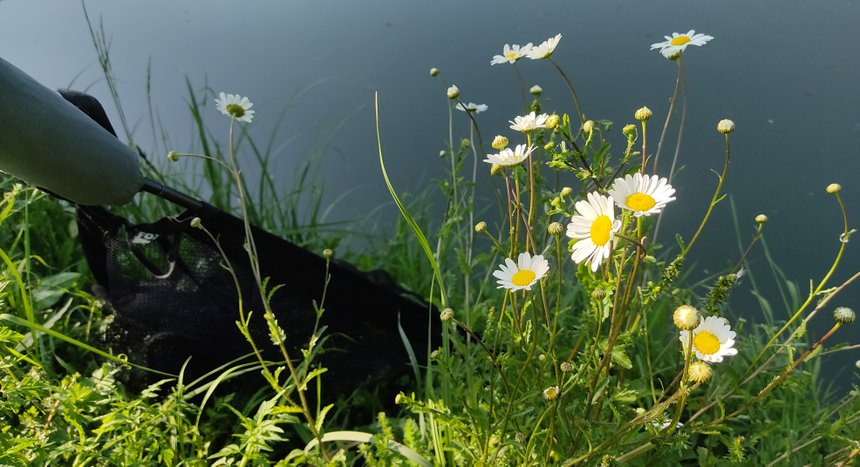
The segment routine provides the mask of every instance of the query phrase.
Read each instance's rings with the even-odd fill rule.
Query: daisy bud
[[[547,151],[551,151],[554,147],[554,143],[550,142],[547,142],[543,147],[544,150]]]
[[[490,170],[490,174],[492,175],[496,175],[502,172],[503,166],[502,166],[498,164],[492,164]]]
[[[643,106],[643,107],[637,110],[634,114],[635,119],[638,121],[647,121],[652,117],[653,113],[648,107]]]
[[[538,97],[543,92],[542,88],[538,85],[534,85],[530,88],[529,92],[533,95]]]
[[[394,401],[396,405],[398,405],[402,403],[406,398],[406,396],[401,392],[395,396],[395,400]]]
[[[452,100],[456,99],[460,95],[460,91],[458,87],[455,85],[451,85],[447,90],[447,97]]]
[[[556,128],[558,125],[559,121],[559,117],[557,114],[553,114],[549,116],[548,116],[545,123],[546,127],[546,128],[551,130]]]
[[[565,361],[560,364],[560,370],[563,372],[570,372],[573,370],[573,366],[571,362],[567,361]]]
[[[566,186],[561,189],[560,195],[563,197],[567,197],[571,195],[573,191],[574,190],[570,187],[568,187]]]
[[[439,157],[442,158],[446,156],[447,152],[444,150],[440,150],[439,153]]]
[[[765,223],[768,221],[768,217],[764,214],[760,214],[755,217],[755,222],[761,224]]]
[[[200,217],[193,217],[190,222],[190,226],[193,228],[201,228],[202,226],[202,222]]]
[[[718,122],[717,127],[717,131],[721,133],[726,134],[733,132],[735,128],[735,125],[733,121],[728,119],[723,119]]]
[[[174,162],[179,160],[179,154],[174,151],[170,151],[167,155],[168,160],[172,161]]]
[[[500,135],[496,135],[491,144],[492,148],[500,151],[504,149],[508,146],[509,142],[507,137]]]
[[[855,312],[851,308],[845,307],[838,307],[833,312],[835,320],[840,323],[845,324],[850,324],[854,322],[856,318]]]
[[[595,289],[597,290],[592,291],[591,295],[592,299],[599,300],[601,300],[605,298],[607,294],[605,290],[599,289]]]
[[[582,125],[582,131],[587,134],[591,134],[593,132],[594,126],[595,124],[593,120],[586,120]]]
[[[690,330],[695,328],[699,323],[699,313],[697,309],[689,305],[684,305],[677,307],[673,314],[673,320],[675,325],[681,330]]]
[[[635,137],[637,130],[635,125],[633,124],[627,124],[622,128],[622,132],[626,137],[631,138]]]
[[[440,320],[444,322],[448,321],[452,318],[454,317],[454,312],[452,308],[449,307],[444,309],[440,312]]]
[[[333,250],[328,248],[325,248],[322,253],[325,258],[331,258],[333,255]]]
[[[553,401],[557,399],[560,394],[560,390],[558,386],[550,386],[543,391],[543,396],[545,400],[549,401]]]
[[[430,69],[430,73],[431,77],[437,77],[439,74],[439,69],[434,67]]]
[[[551,235],[556,236],[560,235],[563,231],[563,227],[560,223],[556,222],[552,222],[547,228],[548,233]]]
[[[474,229],[476,233],[481,233],[487,230],[487,223],[484,221],[480,221],[475,225]]]
[[[859,360],[855,362],[855,366],[859,371],[860,369],[860,360]]]
[[[689,370],[689,376],[692,381],[696,383],[702,383],[707,382],[711,378],[713,373],[711,367],[706,363],[702,361],[696,361],[691,364]]]
[[[841,185],[837,183],[832,183],[826,187],[826,192],[829,194],[835,194],[841,191]]]

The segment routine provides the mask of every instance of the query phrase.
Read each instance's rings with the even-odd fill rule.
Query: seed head
[[[440,320],[444,322],[448,321],[452,318],[454,317],[454,312],[452,308],[449,307],[444,309],[440,312]]]
[[[560,364],[560,370],[563,372],[570,372],[573,370],[573,366],[571,362],[567,361],[565,361]]]
[[[673,320],[675,325],[681,330],[690,330],[698,326],[700,317],[697,309],[689,305],[681,305],[673,312]]]
[[[707,382],[711,378],[713,373],[711,368],[708,364],[703,361],[696,361],[690,365],[689,372],[689,376],[691,380],[697,383],[702,383]]]
[[[845,307],[839,307],[834,310],[834,317],[837,322],[844,324],[850,324],[854,322],[856,318],[856,314],[851,308]]]
[[[460,91],[458,87],[455,85],[451,85],[447,90],[447,97],[452,100],[456,99],[460,95]]]
[[[504,149],[508,146],[509,142],[507,137],[500,135],[496,135],[491,144],[492,148],[500,151]]]
[[[835,194],[841,191],[841,185],[837,183],[830,183],[826,188],[826,192],[829,194]]]
[[[487,230],[487,223],[484,221],[479,221],[474,227],[475,232],[477,233],[481,233]]]
[[[582,131],[587,134],[591,134],[593,132],[595,124],[593,120],[586,120],[582,125]]]
[[[637,110],[634,114],[635,119],[639,121],[647,121],[652,117],[653,113],[648,107],[643,106],[643,107]]]
[[[548,233],[551,235],[556,236],[560,235],[563,231],[563,227],[560,223],[556,222],[551,222],[547,228]]]
[[[717,127],[717,131],[721,133],[726,134],[733,132],[735,128],[735,125],[733,121],[728,119],[723,119],[718,122]]]

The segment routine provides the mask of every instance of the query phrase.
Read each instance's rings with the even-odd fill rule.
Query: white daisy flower
[[[611,189],[608,191],[619,207],[633,211],[636,217],[659,213],[668,202],[676,199],[672,196],[676,191],[668,182],[666,178],[661,178],[656,175],[649,176],[636,173],[615,180]]]
[[[525,57],[533,48],[533,43],[529,43],[523,46],[516,44],[511,45],[505,44],[503,48],[503,54],[494,56],[491,61],[491,65],[507,63],[514,63],[521,58]]]
[[[578,264],[586,260],[590,263],[591,271],[596,271],[600,263],[609,256],[612,249],[614,234],[621,228],[621,221],[616,219],[614,215],[614,205],[611,197],[592,192],[587,194],[587,200],[580,200],[575,205],[577,214],[573,215],[567,227],[567,236],[579,240],[573,245],[572,260]]]
[[[541,59],[550,57],[557,46],[562,36],[560,33],[555,36],[546,40],[539,45],[532,48],[526,55],[531,59]]]
[[[546,128],[546,121],[548,117],[546,113],[538,115],[533,111],[528,114],[529,115],[515,117],[514,121],[509,121],[511,129],[525,133],[528,133],[539,128]]]
[[[698,359],[707,362],[718,363],[723,361],[723,357],[736,355],[738,350],[734,348],[736,333],[731,328],[728,322],[725,318],[714,316],[709,316],[703,320],[696,328],[691,331],[680,331],[680,340],[685,350],[689,344],[689,333],[692,332],[693,339],[692,348]]]
[[[714,38],[712,36],[703,34],[696,34],[694,30],[689,30],[686,34],[672,33],[672,36],[663,36],[666,40],[662,42],[655,43],[651,45],[651,50],[658,49],[664,57],[669,58],[683,52],[688,45],[702,46]]]
[[[487,158],[483,161],[492,164],[496,164],[502,166],[513,166],[521,163],[528,158],[535,148],[533,145],[527,148],[525,144],[520,144],[515,147],[515,149],[507,148],[503,149],[497,154],[487,154]]]
[[[466,112],[470,112],[479,113],[487,110],[488,106],[485,104],[477,104],[472,102],[466,103],[468,104],[459,103],[455,105],[455,109]]]
[[[247,97],[243,97],[237,94],[227,94],[220,91],[219,97],[215,99],[216,108],[224,115],[246,123],[251,123],[255,110],[250,110],[253,104]]]
[[[510,258],[505,258],[505,264],[500,265],[499,269],[492,274],[497,278],[498,288],[504,288],[514,291],[525,289],[530,291],[532,286],[545,276],[549,269],[548,263],[541,254],[533,257],[527,252],[523,252],[519,254],[517,264]]]

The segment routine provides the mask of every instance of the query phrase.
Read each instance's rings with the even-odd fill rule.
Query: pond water
[[[554,57],[570,73],[589,118],[614,120],[617,129],[631,121],[634,109],[648,104],[661,126],[674,85],[675,66],[648,47],[668,33],[693,29],[716,37],[703,48],[690,48],[685,56],[688,110],[680,163],[686,167],[675,181],[678,199],[665,214],[664,233],[677,232],[689,238],[702,215],[722,163],[723,146],[714,124],[724,117],[736,121],[731,171],[725,188],[735,202],[744,238],[749,238],[755,214],[768,214],[767,246],[790,278],[806,291],[810,280],[822,277],[837,249],[841,223],[837,204],[823,190],[828,183],[841,182],[852,226],[859,227],[860,121],[860,4],[849,0],[818,2],[779,0],[700,2],[673,0],[630,2],[617,0],[547,1],[488,1],[316,0],[237,2],[207,0],[128,2],[86,1],[90,17],[104,26],[125,114],[129,117],[135,142],[156,158],[171,150],[188,151],[194,134],[187,107],[186,76],[196,87],[245,94],[255,102],[256,120],[249,130],[261,140],[268,137],[281,110],[290,105],[275,145],[285,144],[272,171],[287,190],[296,161],[327,147],[322,170],[327,202],[339,201],[328,220],[361,219],[372,213],[389,221],[397,215],[383,184],[376,159],[372,98],[379,91],[383,138],[388,168],[398,190],[415,192],[429,185],[444,163],[437,156],[447,136],[446,83],[457,83],[465,100],[488,104],[489,109],[477,116],[485,139],[508,131],[507,121],[520,113],[522,104],[513,67],[488,65],[504,43],[539,42],[560,32],[564,35]],[[104,102],[116,127],[119,120],[100,70],[80,3],[63,0],[0,0],[0,55],[49,87],[72,87],[90,92]],[[728,203],[719,206],[694,255],[696,277],[725,269],[740,255]],[[548,63],[537,61],[520,65],[527,86],[540,83],[546,95],[546,110],[571,111],[570,100],[559,76]],[[747,282],[734,292],[734,311],[748,317],[759,313]],[[849,379],[860,351],[833,355],[827,371]],[[860,253],[852,242],[833,283],[837,284],[859,271]],[[750,256],[753,273],[764,289],[775,293],[761,249]],[[169,145],[148,126],[147,73],[153,106],[169,138]],[[860,310],[860,285],[854,285],[833,302]],[[860,324],[840,331],[834,341],[859,342]],[[813,335],[831,326],[830,308],[815,321]],[[224,121],[211,105],[205,120],[215,130]],[[455,134],[467,135],[469,120],[456,114]],[[668,163],[674,144],[668,143],[661,159]],[[441,68],[441,78],[430,78],[429,67]],[[781,311],[775,294],[771,302]]]

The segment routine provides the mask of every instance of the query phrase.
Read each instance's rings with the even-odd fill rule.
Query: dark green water
[[[399,190],[413,191],[428,185],[443,163],[437,156],[447,136],[447,110],[443,84],[427,75],[431,65],[442,69],[442,80],[458,84],[465,100],[489,104],[489,110],[477,116],[485,137],[507,131],[507,122],[522,109],[513,68],[488,64],[505,42],[538,42],[561,31],[564,36],[553,57],[571,74],[588,117],[613,120],[618,128],[631,120],[634,109],[646,104],[655,111],[655,127],[662,123],[675,80],[674,66],[648,47],[670,32],[693,29],[716,37],[703,48],[689,48],[686,56],[688,112],[680,163],[686,167],[675,183],[678,200],[667,209],[662,236],[676,232],[690,237],[711,195],[723,157],[721,136],[713,129],[720,118],[735,120],[732,165],[726,188],[735,201],[741,230],[749,236],[756,213],[768,214],[767,237],[771,253],[803,292],[824,274],[839,245],[841,226],[837,205],[823,190],[830,182],[841,182],[852,226],[860,226],[860,27],[860,4],[848,0],[813,2],[782,0],[699,2],[661,0],[650,2],[598,1],[350,1],[346,0],[233,2],[199,1],[87,2],[91,17],[104,22],[125,111],[135,129],[135,142],[157,158],[170,150],[187,151],[193,134],[187,107],[184,76],[197,85],[250,96],[258,113],[250,131],[259,138],[267,138],[281,109],[293,101],[278,138],[286,146],[273,168],[286,191],[298,158],[330,143],[323,169],[328,201],[340,199],[329,220],[360,219],[374,211],[383,221],[396,217],[377,167],[372,112],[372,93],[380,92],[383,135],[388,167]],[[50,87],[76,87],[110,103],[79,3],[65,0],[10,0],[0,3],[0,55]],[[694,255],[696,277],[723,270],[740,256],[728,203],[718,208]],[[563,82],[547,62],[529,62],[520,66],[527,85],[540,84],[545,92],[547,110],[572,110]],[[760,248],[749,257],[754,277],[770,294],[777,313],[783,313]],[[147,119],[146,76],[151,63],[152,103],[170,139],[169,146],[153,135]],[[733,293],[734,312],[754,320],[759,313],[747,280]],[[860,270],[860,236],[851,243],[832,284],[837,284]],[[831,356],[828,371],[850,380],[860,350]],[[860,285],[854,285],[831,303],[860,310]],[[811,331],[815,336],[831,326],[830,307],[814,321]],[[860,327],[853,325],[832,340],[858,344]],[[225,122],[212,107],[206,118],[212,129]],[[468,122],[461,113],[455,122],[457,133],[467,135]],[[668,164],[673,146],[669,144],[660,159]],[[117,124],[116,110],[109,105],[109,114]]]

